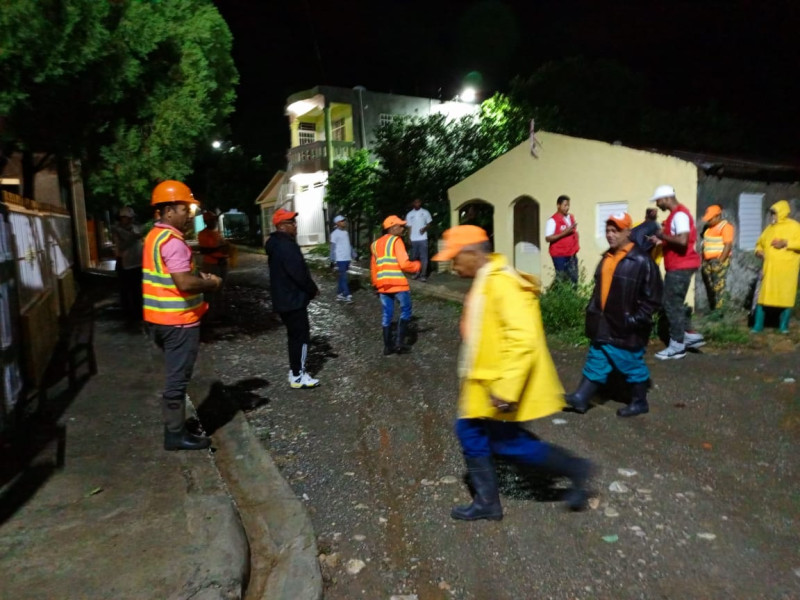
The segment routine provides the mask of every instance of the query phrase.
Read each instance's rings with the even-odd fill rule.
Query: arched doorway
[[[478,226],[484,229],[487,233],[492,244],[492,248],[494,248],[494,206],[485,201],[478,199],[474,199],[462,205],[458,210],[458,225],[464,225],[468,224]]]
[[[540,218],[540,208],[538,202],[528,196],[521,196],[513,202],[514,210],[513,224],[514,238],[514,266],[522,271],[540,276],[542,268],[541,261]]]

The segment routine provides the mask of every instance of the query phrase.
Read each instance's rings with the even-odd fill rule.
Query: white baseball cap
[[[341,215],[336,215],[338,216],[334,217],[333,222],[334,224],[338,224],[338,223],[346,220],[346,217],[345,217]]]
[[[654,202],[659,199],[663,198],[672,197],[676,197],[675,191],[673,187],[669,185],[661,185],[656,188],[653,195],[650,200],[650,202]]]
[[[134,218],[135,216],[134,210],[129,206],[125,206],[121,208],[119,212],[119,216],[122,217]]]

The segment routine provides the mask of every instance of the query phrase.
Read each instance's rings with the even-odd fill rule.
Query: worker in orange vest
[[[702,248],[703,252],[701,270],[703,280],[706,287],[707,295],[711,311],[723,306],[727,275],[731,262],[731,256],[735,233],[735,229],[733,225],[722,218],[722,207],[718,205],[710,205],[706,210],[702,220],[706,223],[702,236]]]
[[[166,381],[162,396],[162,410],[164,422],[164,449],[169,450],[198,450],[210,447],[210,438],[190,433],[185,424],[186,392],[198,353],[200,340],[200,321],[208,306],[203,299],[203,292],[218,292],[223,282],[217,275],[197,272],[193,265],[191,248],[184,241],[184,231],[199,204],[186,184],[169,179],[157,185],[152,192],[151,205],[155,211],[156,223],[145,239],[143,253],[143,297],[144,319],[149,325],[149,333],[155,344],[165,352]]]
[[[224,295],[224,282],[227,278],[231,246],[225,239],[219,229],[219,216],[212,211],[203,211],[203,218],[205,228],[196,235],[203,259],[201,268],[203,272],[216,275],[222,279],[223,286],[218,292],[206,294],[206,300],[209,305],[209,311],[206,319],[215,320],[224,317],[226,311]]]
[[[404,273],[418,273],[422,267],[420,261],[410,261],[402,239],[402,236],[407,222],[392,214],[383,221],[383,229],[385,234],[371,245],[371,274],[372,284],[379,293],[383,309],[382,316],[384,355],[390,355],[394,353],[407,353],[410,349],[404,344],[412,312],[412,306],[409,284]],[[391,333],[395,299],[400,302],[401,314],[397,326],[396,344],[393,341]]]

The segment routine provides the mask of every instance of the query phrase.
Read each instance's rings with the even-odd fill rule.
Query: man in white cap
[[[333,220],[335,227],[330,236],[330,261],[335,264],[338,275],[337,295],[336,300],[348,303],[352,302],[352,295],[350,291],[348,277],[348,271],[352,255],[352,249],[348,231],[347,230],[347,219],[342,215],[337,215]]]
[[[697,230],[693,219],[688,208],[678,202],[674,188],[668,184],[657,187],[650,201],[655,203],[660,210],[670,212],[660,231],[650,238],[652,242],[662,246],[665,270],[663,307],[669,324],[670,341],[665,349],[655,354],[656,358],[663,360],[684,358],[687,348],[697,348],[705,344],[702,334],[691,331],[691,319],[684,306],[686,295],[689,289],[692,277],[701,265],[700,255],[696,251]]]
[[[596,268],[594,290],[586,312],[586,332],[592,341],[583,370],[583,376],[577,390],[564,398],[575,412],[583,413],[588,410],[591,397],[601,385],[606,384],[609,374],[615,369],[624,375],[631,389],[631,403],[617,411],[619,417],[630,417],[649,412],[647,397],[650,374],[644,356],[652,325],[652,316],[660,307],[663,285],[659,269],[649,254],[631,239],[631,217],[627,212],[610,216],[606,222],[606,239],[610,247]]]

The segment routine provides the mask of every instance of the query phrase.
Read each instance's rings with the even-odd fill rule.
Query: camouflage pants
[[[712,310],[723,307],[727,273],[730,266],[730,258],[723,262],[717,259],[712,259],[704,260],[702,266],[702,276],[706,289],[709,305]]]

